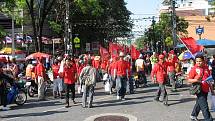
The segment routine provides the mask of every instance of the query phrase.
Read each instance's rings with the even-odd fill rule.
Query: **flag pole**
[[[176,34],[179,40],[184,44],[187,49],[191,54],[194,59],[195,57],[186,45],[177,34]]]

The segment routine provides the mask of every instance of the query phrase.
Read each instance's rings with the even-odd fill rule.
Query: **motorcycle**
[[[25,91],[26,90],[19,88],[22,87],[18,84],[20,83],[15,83],[9,88],[7,88],[7,100],[8,104],[10,104],[14,102],[18,105],[23,105],[27,100],[27,95]]]
[[[34,97],[37,93],[38,95],[38,85],[39,84],[35,83],[35,81],[31,79],[27,79],[26,85],[27,93],[29,97]],[[45,88],[44,95],[46,95],[48,89],[52,87],[51,86],[52,82],[50,81],[46,81],[45,84]]]
[[[38,93],[38,86],[35,82],[35,81],[31,79],[27,79],[26,84],[27,93],[29,97],[34,97],[34,95]]]

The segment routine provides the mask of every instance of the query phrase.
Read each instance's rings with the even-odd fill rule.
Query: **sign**
[[[80,48],[80,44],[75,44],[75,48]]]
[[[92,42],[92,50],[97,51],[98,51],[100,46],[99,42]]]
[[[92,45],[90,43],[86,43],[86,50],[87,52],[91,51],[90,45]]]
[[[80,39],[77,37],[74,38],[74,43],[76,44],[80,43]]]
[[[200,27],[196,28],[196,34],[202,35],[200,34],[204,33],[204,27]]]

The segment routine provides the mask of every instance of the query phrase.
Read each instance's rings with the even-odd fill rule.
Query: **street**
[[[71,101],[72,106],[69,108],[65,108],[64,105],[65,100],[59,99],[53,99],[53,97],[48,97],[47,101],[38,102],[36,98],[32,98],[28,99],[27,103],[22,106],[16,106],[15,104],[11,105],[11,110],[4,112],[2,111],[0,112],[1,120],[6,121],[83,121],[91,116],[102,114],[110,113],[114,113],[127,114],[136,117],[138,121],[190,121],[189,117],[195,102],[195,97],[189,95],[188,87],[181,88],[176,92],[170,92],[170,87],[167,87],[168,89],[169,106],[167,107],[163,105],[163,104],[159,102],[155,102],[153,99],[157,88],[154,84],[150,84],[150,87],[136,89],[135,94],[126,95],[126,100],[122,101],[118,101],[115,95],[110,95],[104,92],[104,89],[102,83],[98,83],[95,91],[95,95],[94,99],[93,108],[81,108],[81,101],[80,94],[77,94],[76,100],[78,103],[73,105]],[[203,119],[201,112],[198,119]],[[215,113],[212,112],[213,117],[215,117]],[[210,99],[209,101],[209,108],[210,106]]]

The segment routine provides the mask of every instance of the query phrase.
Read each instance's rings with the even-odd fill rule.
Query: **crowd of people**
[[[11,83],[19,78],[18,74],[24,72],[26,77],[36,81],[35,82],[38,86],[38,100],[45,100],[46,96],[44,92],[47,80],[52,80],[53,84],[53,97],[58,98],[65,99],[65,106],[66,108],[70,107],[69,101],[70,93],[71,92],[72,103],[76,103],[75,99],[76,95],[75,87],[78,85],[82,91],[82,107],[93,108],[93,102],[94,90],[97,82],[102,80],[102,78],[106,73],[110,82],[110,95],[115,91],[117,100],[124,100],[127,93],[134,94],[134,85],[140,84],[144,87],[150,86],[148,83],[147,76],[150,77],[152,82],[158,84],[158,89],[155,95],[154,101],[163,102],[164,106],[168,106],[168,98],[166,88],[166,86],[169,82],[172,86],[171,91],[177,91],[176,78],[177,73],[185,72],[187,75],[187,79],[188,83],[192,84],[197,82],[201,84],[201,92],[197,94],[196,103],[190,118],[195,121],[201,109],[205,120],[209,121],[213,120],[208,108],[207,96],[209,91],[213,94],[215,94],[213,90],[213,83],[204,81],[211,75],[215,80],[215,57],[211,60],[205,57],[201,54],[196,55],[196,57],[189,60],[183,61],[179,60],[178,57],[172,49],[172,51],[159,54],[153,52],[153,54],[140,54],[136,60],[132,59],[130,55],[120,52],[118,57],[113,57],[109,59],[105,59],[99,56],[81,55],[77,58],[75,58],[67,54],[50,59],[44,59],[43,57],[32,60],[28,60],[25,64],[18,65],[14,59],[5,63],[1,63],[0,70],[0,87],[1,103],[3,106],[3,110],[8,110],[7,105],[5,89],[5,80]],[[51,71],[51,77],[46,74]],[[89,95],[89,101],[87,101],[87,95]]]

